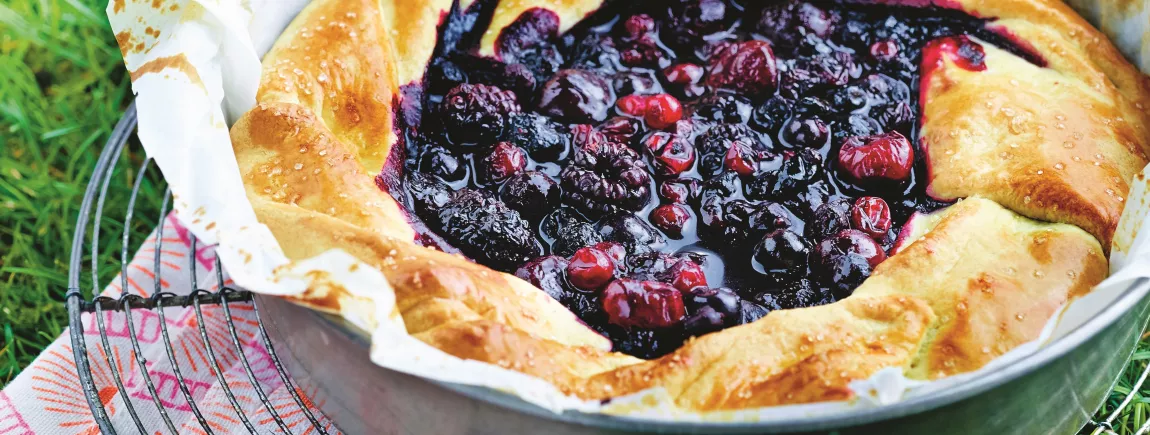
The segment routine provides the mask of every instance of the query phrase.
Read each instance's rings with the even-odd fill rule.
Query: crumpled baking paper
[[[252,291],[272,295],[300,295],[305,289],[338,283],[364,304],[350,304],[340,315],[372,335],[372,361],[386,368],[441,381],[488,387],[507,392],[550,411],[603,412],[641,418],[722,421],[750,421],[838,412],[859,407],[882,406],[956,385],[1032,355],[1036,350],[1082,325],[1130,288],[1135,279],[1150,274],[1150,231],[1138,231],[1150,217],[1150,187],[1146,170],[1135,182],[1117,234],[1111,260],[1112,276],[1087,296],[1074,301],[1051,319],[1039,339],[1018,347],[977,371],[930,382],[908,380],[897,367],[885,369],[850,386],[857,394],[857,400],[704,413],[685,412],[675,407],[665,390],[656,388],[616,399],[605,405],[564,395],[546,381],[493,365],[450,356],[408,335],[395,308],[395,296],[382,273],[337,249],[303,261],[289,262],[269,230],[258,222],[246,197],[228,134],[229,123],[254,105],[260,74],[260,58],[308,0],[198,0],[142,2],[115,0],[107,7],[111,23],[122,46],[137,98],[140,140],[148,154],[157,162],[172,188],[177,217],[205,243],[219,245],[217,251],[236,284]],[[1145,59],[1136,41],[1119,40],[1125,51]]]

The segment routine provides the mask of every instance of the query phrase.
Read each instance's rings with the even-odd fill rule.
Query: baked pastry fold
[[[303,259],[338,248],[381,270],[393,288],[399,312],[411,335],[452,355],[502,366],[547,380],[566,393],[585,399],[607,399],[656,387],[665,387],[679,407],[692,411],[721,410],[852,398],[848,385],[885,367],[902,367],[909,378],[928,379],[974,370],[1019,344],[1032,340],[1061,305],[1090,289],[1106,276],[1106,252],[1132,172],[1146,164],[1147,135],[1147,79],[1135,72],[1099,34],[1066,7],[1052,0],[946,1],[978,16],[999,17],[996,25],[1033,44],[1048,66],[1042,68],[986,45],[985,72],[961,69],[947,56],[924,77],[922,138],[930,149],[931,191],[942,198],[969,198],[909,225],[906,242],[849,298],[825,306],[772,312],[758,321],[693,339],[672,354],[649,362],[609,351],[610,341],[588,328],[553,298],[516,277],[413,243],[414,233],[398,203],[373,181],[399,142],[400,85],[416,84],[435,46],[436,29],[451,4],[408,0],[317,0],[307,7],[267,56],[257,105],[233,126],[232,138],[248,197],[261,221],[271,229],[289,259]],[[556,8],[563,29],[599,5],[592,1],[506,0],[498,4],[491,29],[500,29],[532,6]],[[1028,130],[1046,124],[1046,134],[1015,135],[1002,110],[1008,106],[1027,116]],[[296,301],[318,309],[339,311],[339,297]],[[1084,135],[1076,147],[1062,147],[1064,136]],[[1060,115],[1071,128],[1056,133]],[[1003,137],[1019,136],[1017,149]]]

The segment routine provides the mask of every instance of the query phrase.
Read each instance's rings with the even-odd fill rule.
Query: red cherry
[[[624,23],[624,28],[630,38],[640,38],[649,33],[655,30],[655,22],[652,17],[646,14],[639,14],[629,17]]]
[[[739,141],[733,141],[724,158],[724,167],[742,176],[750,176],[754,174],[757,163],[755,156],[755,151],[749,146]]]
[[[571,259],[567,267],[568,276],[571,283],[577,287],[586,290],[594,290],[601,287],[613,278],[615,267],[610,255],[602,250],[588,247],[578,249]]]
[[[679,204],[666,204],[658,206],[652,211],[649,219],[652,225],[661,230],[669,236],[677,239],[682,237],[682,233],[684,228],[691,219],[691,214],[687,207]]]
[[[667,143],[663,144],[662,148],[655,154],[654,161],[655,170],[659,175],[668,176],[674,176],[689,170],[693,167],[696,158],[695,149],[687,142],[683,140],[672,139]]]
[[[660,183],[658,192],[661,197],[673,203],[686,204],[698,189],[698,180],[694,179],[673,179],[664,181]]]
[[[618,243],[612,242],[601,242],[591,246],[594,248],[602,251],[606,253],[619,265],[625,261],[627,253],[625,247]]]
[[[713,88],[726,88],[745,95],[765,95],[774,91],[778,83],[778,72],[775,58],[770,44],[764,41],[752,40],[744,42],[722,45],[712,53],[708,68],[708,76],[706,84]]]
[[[843,144],[837,156],[837,166],[847,180],[863,186],[878,185],[904,182],[909,179],[914,159],[914,151],[909,141],[897,131],[870,136],[856,136],[848,138]]]
[[[652,133],[643,140],[643,143],[647,149],[653,153],[656,153],[668,144],[674,139],[674,135],[671,133],[663,131],[657,131]]]
[[[658,94],[649,97],[646,103],[646,110],[644,118],[648,125],[656,129],[664,129],[671,126],[681,119],[683,113],[681,104],[677,98],[668,94]]]
[[[703,76],[704,70],[701,66],[690,63],[682,63],[666,68],[663,72],[668,82],[681,85],[688,85],[697,84]]]
[[[692,261],[682,260],[673,265],[668,271],[672,278],[671,285],[682,292],[688,292],[693,288],[707,285],[706,277],[701,266]]]
[[[880,40],[871,45],[869,50],[872,57],[877,60],[882,61],[888,61],[894,59],[899,51],[899,46],[894,40]]]
[[[850,218],[852,228],[859,230],[867,234],[876,240],[881,241],[892,227],[890,208],[886,201],[881,198],[872,196],[865,196],[857,199],[852,207]]]
[[[616,100],[616,106],[621,113],[633,116],[644,116],[648,109],[649,97],[642,95],[628,95]]]
[[[682,322],[686,312],[680,291],[672,286],[654,281],[641,281],[630,279],[617,279],[608,284],[602,293],[601,302],[610,323],[625,327],[650,328],[664,328],[674,326]]]
[[[522,171],[526,168],[527,162],[526,153],[520,148],[508,142],[499,142],[492,150],[490,154],[484,158],[485,177],[490,181],[502,181]]]

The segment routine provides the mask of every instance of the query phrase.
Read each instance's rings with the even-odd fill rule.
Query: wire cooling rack
[[[169,413],[169,405],[162,401],[147,367],[132,314],[146,309],[157,316],[168,362],[176,379],[182,397],[204,433],[216,433],[189,389],[170,336],[164,307],[192,307],[210,371],[215,375],[224,396],[244,429],[253,434],[257,433],[254,417],[243,410],[233,390],[235,380],[229,385],[218,355],[223,352],[236,355],[263,408],[283,433],[294,433],[283,417],[283,407],[273,406],[253,370],[232,318],[232,308],[240,304],[248,305],[253,312],[267,355],[296,406],[317,433],[327,435],[328,430],[305,403],[280,361],[259,319],[259,311],[252,293],[222,285],[225,281],[219,258],[214,257],[214,282],[219,283],[218,290],[203,289],[195,264],[197,255],[189,255],[191,266],[183,270],[185,276],[168,276],[161,266],[164,225],[172,195],[169,188],[164,191],[159,216],[147,216],[157,222],[154,266],[151,271],[155,279],[154,293],[149,298],[130,293],[127,275],[133,241],[130,236],[135,207],[142,183],[149,172],[156,170],[150,158],[145,158],[136,175],[126,210],[104,210],[105,199],[120,157],[136,127],[136,111],[133,103],[115,127],[99,158],[85,193],[76,225],[70,258],[69,285],[66,302],[69,318],[69,332],[79,380],[97,426],[105,434],[118,434],[117,429],[132,433],[132,428],[142,434],[164,433],[181,434]],[[89,300],[84,297],[80,284],[85,269],[84,254],[88,254],[94,296],[99,294],[100,281],[97,275],[101,261],[116,261],[100,255],[101,221],[114,216],[122,216],[123,230],[120,254],[120,294],[114,297],[97,296]],[[122,312],[126,319],[127,333],[134,358],[134,376],[141,376],[149,398],[126,394],[123,365],[114,363],[104,314],[109,311]],[[131,427],[115,427],[96,386],[92,364],[106,364],[117,392],[131,421]],[[211,340],[204,321],[204,307],[218,306],[222,311],[231,348],[221,349],[219,340]],[[186,279],[193,291],[186,296],[162,291],[161,281]],[[155,407],[163,428],[148,428],[140,415],[141,407]],[[98,343],[88,343],[82,319],[83,313],[91,313],[99,338]],[[90,359],[89,346],[97,347],[104,361]],[[192,252],[196,252],[196,238],[190,234]]]
[[[154,292],[149,298],[129,293],[126,278],[132,244],[130,230],[141,185],[150,170],[156,170],[150,158],[145,158],[136,175],[126,210],[104,210],[105,199],[121,154],[128,145],[137,123],[136,111],[133,103],[115,127],[99,158],[83,199],[76,225],[70,259],[69,284],[66,301],[69,318],[69,332],[78,377],[95,421],[104,435],[118,434],[117,429],[136,429],[140,434],[180,433],[168,412],[146,367],[148,362],[144,356],[132,318],[133,312],[144,310],[157,314],[167,359],[177,380],[180,393],[204,433],[216,434],[188,387],[169,335],[164,307],[193,307],[209,366],[235,416],[249,434],[258,434],[253,416],[244,411],[224,376],[218,354],[225,351],[236,354],[243,369],[262,406],[282,433],[294,433],[283,417],[284,411],[274,406],[261,386],[243,349],[231,312],[233,304],[249,305],[254,314],[264,349],[298,411],[317,433],[327,435],[329,426],[323,424],[305,403],[280,360],[259,318],[259,310],[252,292],[226,287],[219,258],[213,255],[215,282],[220,284],[217,290],[203,289],[195,265],[196,255],[189,255],[192,266],[186,269],[185,276],[165,276],[161,264],[164,224],[172,196],[169,188],[164,191],[159,215],[149,217],[158,223],[155,239]],[[107,217],[122,215],[123,222],[120,252],[120,293],[117,297],[101,296],[86,300],[80,287],[81,277],[87,267],[92,278],[93,294],[99,295],[98,265],[110,259],[101,257],[99,248],[101,221]],[[125,394],[122,365],[113,363],[104,313],[110,311],[124,313],[138,376],[142,378],[150,397],[143,399]],[[94,364],[107,364],[114,385],[130,418],[132,427],[115,427],[97,388],[93,371]],[[1122,402],[1105,419],[1090,422],[1087,427],[1091,435],[1115,434],[1112,425],[1128,405],[1136,399],[1150,372],[1149,364]],[[212,343],[204,321],[204,307],[221,307],[231,348],[223,350]],[[92,345],[98,347],[103,360],[92,361],[81,318],[86,313],[92,314],[100,340]],[[183,279],[190,283],[193,291],[186,296],[161,291],[162,279]],[[156,408],[162,422],[163,428],[148,428],[137,410],[148,406]],[[1137,435],[1150,434],[1150,420],[1136,431]],[[196,245],[195,236],[191,235],[192,252]],[[90,257],[89,265],[84,264],[85,252]]]

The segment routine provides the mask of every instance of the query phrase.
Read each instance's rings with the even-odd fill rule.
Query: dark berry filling
[[[925,47],[950,54],[971,70],[983,69],[982,46],[968,35],[1003,47],[1039,64],[1040,60],[986,29],[987,21],[936,8],[862,6],[840,1],[781,1],[755,5],[727,0],[613,2],[566,34],[558,34],[558,16],[541,8],[527,11],[497,38],[497,60],[476,56],[464,23],[452,27],[456,41],[444,43],[429,69],[422,127],[408,131],[406,151],[406,203],[421,230],[418,242],[461,253],[490,267],[515,273],[563,303],[591,327],[612,339],[617,350],[649,359],[672,351],[688,338],[755,320],[772,310],[820,305],[848,296],[888,256],[902,224],[916,211],[929,212],[944,206],[924,194],[924,155],[916,142],[919,72]],[[482,12],[459,15],[474,20]]]

